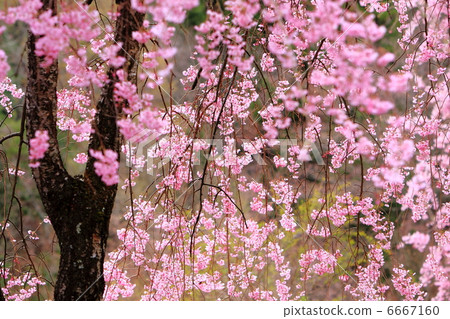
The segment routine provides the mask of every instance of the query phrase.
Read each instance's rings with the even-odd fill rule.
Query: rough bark
[[[95,173],[93,165],[96,159],[89,158],[84,177],[71,177],[64,167],[58,145],[56,124],[58,65],[57,60],[48,68],[41,67],[42,58],[35,55],[36,36],[30,33],[28,41],[28,82],[26,96],[27,139],[34,137],[37,130],[48,130],[50,146],[38,168],[33,168],[33,175],[45,209],[55,230],[59,243],[61,256],[57,280],[54,293],[55,300],[101,300],[105,284],[103,276],[103,265],[108,234],[108,227],[118,186],[106,186]],[[110,81],[103,89],[97,108],[97,114],[95,120],[95,133],[92,134],[89,149],[111,149],[118,152],[120,144],[120,137],[116,122],[121,109],[116,107],[113,97],[114,85],[116,83],[115,70],[111,69],[108,74]],[[120,54],[128,59],[123,68],[128,72],[136,69],[135,60],[139,50],[139,44],[131,38],[131,33],[141,27],[143,15],[131,10],[130,0],[122,1],[118,0],[120,13],[116,27],[116,42],[123,42],[123,49]],[[44,0],[43,10],[51,9],[56,15],[56,1]]]

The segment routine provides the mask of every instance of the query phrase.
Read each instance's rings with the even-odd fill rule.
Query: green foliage
[[[201,0],[199,6],[196,7],[187,12],[187,16],[185,21],[185,25],[189,27],[199,25],[205,21],[206,19],[206,10],[205,1]]]
[[[375,21],[378,25],[382,25],[386,27],[386,32],[382,39],[378,41],[379,46],[385,49],[390,52],[395,52],[399,47],[397,43],[397,39],[401,38],[401,34],[398,30],[400,23],[398,19],[398,13],[394,10],[383,12],[375,15]]]

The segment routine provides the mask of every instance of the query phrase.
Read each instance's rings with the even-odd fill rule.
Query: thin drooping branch
[[[14,132],[16,133],[12,133],[5,136],[1,138],[0,139],[0,144],[4,144],[2,143],[9,139],[14,137],[18,137],[22,135],[21,134],[20,132]]]

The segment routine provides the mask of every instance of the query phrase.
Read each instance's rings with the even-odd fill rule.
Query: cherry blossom
[[[118,172],[119,164],[117,160],[118,158],[118,154],[112,150],[98,151],[90,150],[90,155],[94,157],[97,161],[94,164],[96,174],[101,177],[103,182],[109,186],[119,183],[119,179]]]
[[[45,153],[49,147],[50,146],[48,142],[49,140],[48,132],[46,131],[37,131],[35,137],[33,138],[29,141],[30,147],[29,153],[30,167],[31,167],[35,168],[40,166],[40,164],[38,160],[42,159],[44,157]]]

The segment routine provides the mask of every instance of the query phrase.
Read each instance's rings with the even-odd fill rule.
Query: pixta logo
[[[268,165],[267,156],[264,156],[264,152],[270,151],[271,154],[275,154],[280,158],[287,160],[291,147],[298,146],[299,154],[296,159],[298,163],[309,161],[313,161],[318,165],[325,165],[321,152],[313,142],[306,140],[302,143],[296,139],[278,139],[264,140],[263,146],[255,147],[255,141],[243,139],[239,140],[239,142],[222,139],[190,139],[185,154],[178,154],[170,151],[171,145],[174,138],[167,134],[163,135],[158,135],[149,130],[143,130],[128,140],[127,147],[126,165],[143,172],[146,167],[147,174],[153,175],[165,165],[169,163],[173,156],[183,156],[187,154],[190,156],[190,162],[192,166],[201,165],[202,159],[208,161],[223,160],[226,152],[234,152],[236,160],[246,151],[257,165],[263,166]]]

